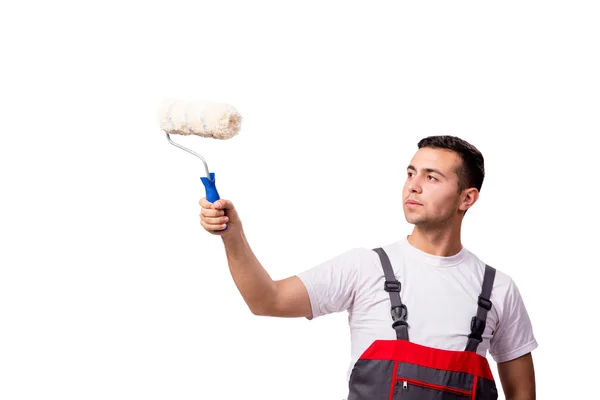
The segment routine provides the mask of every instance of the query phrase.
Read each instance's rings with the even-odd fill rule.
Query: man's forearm
[[[276,295],[276,285],[270,276],[260,263],[249,245],[242,229],[236,231],[222,237],[225,249],[230,272],[234,281],[244,300],[247,304],[250,310],[255,314],[263,314],[268,307],[273,303]]]

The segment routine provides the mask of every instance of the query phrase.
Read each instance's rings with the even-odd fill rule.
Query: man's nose
[[[408,187],[410,192],[416,193],[420,193],[421,189],[421,186],[418,180],[418,178],[414,177],[413,178],[409,183],[409,185]]]

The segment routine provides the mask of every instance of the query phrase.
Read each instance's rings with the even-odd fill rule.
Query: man
[[[486,265],[461,244],[461,226],[465,214],[478,200],[485,173],[483,156],[473,145],[455,136],[431,136],[421,140],[408,168],[403,193],[403,207],[406,220],[414,226],[411,234],[400,240],[382,247],[393,267],[393,274],[400,284],[401,301],[408,309],[408,329],[410,342],[431,348],[463,352],[469,341],[470,323],[477,307]],[[232,278],[249,308],[255,315],[281,317],[302,317],[313,319],[330,313],[348,311],[352,340],[352,362],[348,371],[348,379],[352,382],[352,372],[367,349],[378,340],[393,341],[399,337],[391,326],[390,307],[390,293],[383,290],[385,278],[382,269],[382,258],[372,249],[355,248],[295,276],[274,282],[256,257],[247,242],[239,215],[231,201],[222,199],[211,205],[204,197],[201,201],[201,226],[211,233],[222,237]],[[537,346],[528,314],[516,284],[508,275],[497,270],[491,291],[491,306],[483,319],[485,326],[475,351],[470,354],[486,357],[488,350],[496,362],[499,376],[506,399],[535,400],[535,375],[531,353]],[[380,388],[382,394],[391,389]],[[392,385],[392,393],[399,388]]]

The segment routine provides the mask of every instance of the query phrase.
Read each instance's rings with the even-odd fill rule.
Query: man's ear
[[[464,190],[461,196],[461,200],[459,204],[459,210],[466,212],[469,208],[473,206],[479,198],[479,191],[475,188],[469,188]]]

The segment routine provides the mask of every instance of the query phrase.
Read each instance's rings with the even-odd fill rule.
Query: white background
[[[374,247],[396,240],[411,231],[402,214],[401,191],[407,165],[420,138],[434,134],[453,134],[472,142],[484,153],[487,173],[480,199],[464,220],[463,243],[485,261],[513,276],[524,296],[540,346],[534,353],[539,398],[590,398],[599,356],[594,333],[598,260],[598,143],[600,99],[599,11],[594,2],[400,2],[300,1],[173,1],[23,2],[4,5],[0,15],[1,61],[0,224],[0,398],[4,400],[38,399],[342,399],[346,393],[345,375],[350,353],[345,313],[314,320],[260,318],[250,314],[231,280],[220,238],[203,231],[199,224],[202,166],[200,160],[168,143],[155,115],[162,98],[176,97],[232,103],[244,117],[240,135],[228,141],[173,137],[206,157],[222,197],[233,200],[240,211],[252,248],[274,279],[285,278],[355,246]]]

